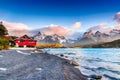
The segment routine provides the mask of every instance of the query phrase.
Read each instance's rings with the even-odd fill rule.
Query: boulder
[[[62,57],[64,57],[64,55],[62,54],[59,55]]]
[[[71,64],[75,66],[80,66],[79,63],[78,63],[75,61],[71,61]]]
[[[91,75],[90,78],[97,80],[101,80],[102,78],[102,76],[100,75]]]

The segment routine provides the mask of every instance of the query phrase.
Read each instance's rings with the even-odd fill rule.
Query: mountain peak
[[[89,31],[84,33],[83,37],[89,37],[94,34],[93,33],[93,32],[94,31],[90,30]]]
[[[96,31],[95,34],[96,37],[100,37],[101,34],[103,34],[99,31]]]
[[[38,34],[41,35],[41,32],[39,30]]]

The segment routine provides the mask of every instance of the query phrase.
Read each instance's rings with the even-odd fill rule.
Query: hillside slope
[[[89,47],[87,48],[91,47],[92,48],[119,48],[120,46],[120,39],[110,42],[99,44],[94,45],[90,45],[82,46],[85,48]]]

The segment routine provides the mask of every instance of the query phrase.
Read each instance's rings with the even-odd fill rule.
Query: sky
[[[104,24],[108,26],[112,26],[115,25],[114,17],[116,13],[118,13],[120,10],[120,0],[0,0],[0,20],[5,22],[5,25],[10,26],[8,27],[11,31],[11,29],[20,29],[20,26],[25,27],[25,30],[30,29],[37,29],[46,27],[50,26],[60,27],[70,29],[68,32],[72,30],[72,32],[78,31],[83,32],[87,30],[92,27],[98,26],[99,25]],[[14,28],[11,26],[15,26]],[[21,29],[21,30],[22,31],[24,28]],[[49,30],[51,30],[50,28]]]

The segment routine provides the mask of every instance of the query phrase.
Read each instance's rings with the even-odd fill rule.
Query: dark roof
[[[24,35],[19,38],[21,39],[30,39],[32,38],[27,35]]]

